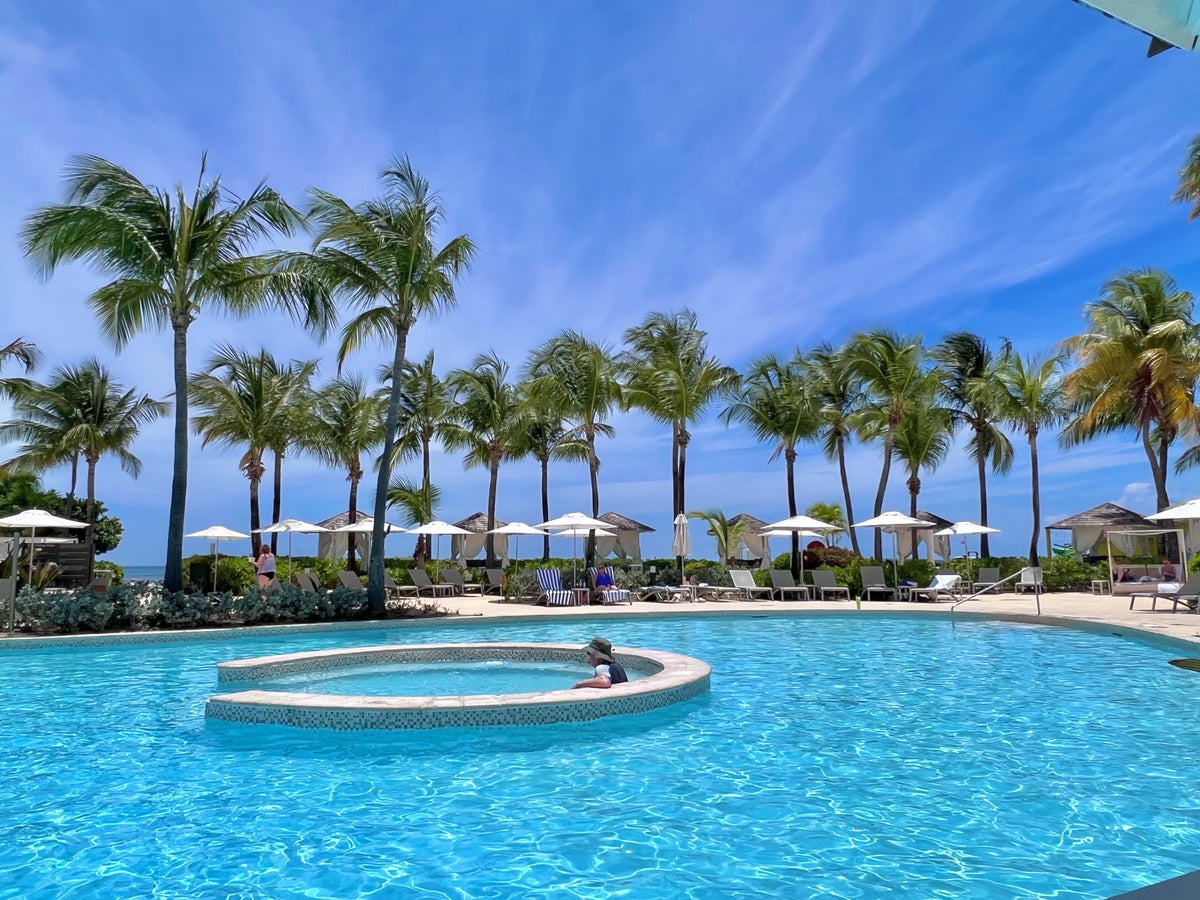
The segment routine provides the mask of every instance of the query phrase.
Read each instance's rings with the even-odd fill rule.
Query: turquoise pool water
[[[711,694],[660,713],[541,728],[350,734],[205,722],[203,700],[217,689],[217,661],[313,648],[447,641],[528,640],[586,644],[598,626],[577,622],[394,628],[371,632],[0,653],[0,706],[5,798],[0,807],[0,897],[338,897],[505,898],[538,894],[556,897],[719,898],[760,894],[792,898],[1101,898],[1200,867],[1200,676],[1165,665],[1179,650],[1109,636],[1038,627],[851,615],[816,618],[607,619],[602,631],[616,643],[673,650],[705,659],[713,665]]]
[[[585,663],[582,651],[578,663],[538,661],[500,660],[357,665],[285,675],[257,682],[223,684],[223,690],[238,691],[251,689],[329,694],[354,694],[376,696],[470,695],[475,694],[526,693],[569,689],[578,681],[592,676],[593,670]],[[631,681],[642,677],[639,672],[628,673]]]

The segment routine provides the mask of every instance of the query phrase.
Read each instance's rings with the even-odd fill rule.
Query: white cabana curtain
[[[747,533],[741,539],[739,543],[739,549],[745,551],[747,558],[760,558],[759,569],[770,569],[772,561],[769,546],[769,539],[762,535]]]
[[[935,531],[941,529],[937,528],[920,529],[898,528],[894,529],[897,542],[898,554],[902,560],[914,555],[924,544],[925,552],[925,558],[934,563],[939,555],[942,559],[950,559],[950,549],[949,536],[936,535]],[[889,528],[884,531],[892,532],[894,530]]]
[[[318,540],[318,557],[337,560],[345,557],[348,552],[348,533],[331,532],[320,532]],[[370,555],[371,538],[369,534],[356,534],[356,552],[362,559],[368,559]]]
[[[452,535],[451,540],[451,562],[461,562],[475,558],[485,552],[488,535],[484,533],[475,533],[467,535]],[[508,561],[508,535],[497,534],[493,536],[495,540],[494,546],[496,555],[505,565]]]

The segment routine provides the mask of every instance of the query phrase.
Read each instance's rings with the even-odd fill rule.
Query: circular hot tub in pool
[[[226,685],[244,684],[246,690],[212,695],[205,704],[207,717],[249,724],[277,724],[303,728],[362,729],[417,729],[503,725],[528,725],[578,721],[643,712],[686,701],[708,690],[711,668],[700,659],[657,650],[623,649],[614,654],[630,675],[630,682],[605,689],[570,689],[570,683],[588,676],[580,648],[569,644],[478,643],[368,647],[301,653],[232,661],[218,664],[218,681]],[[469,690],[474,686],[508,688],[519,682],[524,671],[537,690],[509,693],[418,693],[411,688],[415,677],[428,676],[433,683]],[[561,676],[566,689],[546,690],[547,678]],[[298,681],[305,690],[289,690]],[[392,688],[397,693],[378,693]]]

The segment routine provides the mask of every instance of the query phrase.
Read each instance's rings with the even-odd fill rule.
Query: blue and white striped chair
[[[575,604],[573,591],[562,588],[561,573],[555,569],[536,569],[536,576],[539,587],[542,592],[538,599],[539,604],[544,600],[547,606],[570,606]]]
[[[589,582],[602,599],[603,603],[607,605],[616,604],[627,604],[631,603],[631,596],[628,590],[614,587],[608,588],[600,588],[596,587],[596,580],[598,572],[598,567],[589,567],[588,572]]]

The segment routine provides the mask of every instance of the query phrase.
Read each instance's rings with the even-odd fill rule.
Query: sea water
[[[356,897],[501,898],[536,895],[575,898],[874,897],[1096,900],[1200,867],[1200,675],[1166,665],[1180,650],[1107,634],[973,621],[952,629],[945,617],[819,616],[815,617],[606,618],[602,624],[566,620],[382,628],[378,631],[1,652],[0,688],[5,800],[0,806],[0,897]],[[340,732],[207,721],[202,712],[220,661],[312,649],[407,643],[534,641],[586,644],[598,630],[617,645],[665,649],[706,659],[714,667],[709,695],[658,712],[551,726],[406,732]]]

